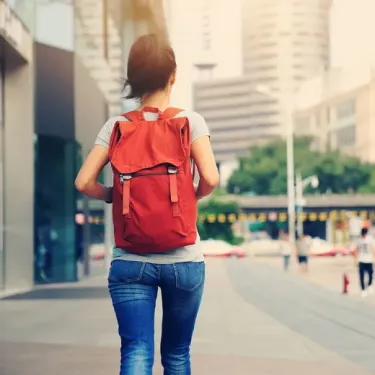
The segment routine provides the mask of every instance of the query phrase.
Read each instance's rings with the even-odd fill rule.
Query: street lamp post
[[[294,133],[293,114],[291,106],[286,109],[286,137],[287,159],[287,184],[288,206],[288,226],[289,240],[292,246],[295,242],[295,195],[294,172]]]
[[[287,184],[288,206],[288,224],[289,240],[292,246],[295,242],[295,195],[294,172],[294,135],[293,112],[293,106],[294,100],[290,100],[284,114],[285,116],[285,121],[286,125],[285,129],[287,158]],[[257,85],[254,91],[279,101],[281,99],[272,93],[270,87],[263,85]]]
[[[299,237],[301,237],[303,233],[303,218],[302,220],[303,207],[305,203],[303,197],[303,182],[302,177],[300,172],[298,172],[296,176],[296,204],[297,210],[296,208],[297,214],[297,232]]]
[[[315,175],[310,176],[302,180],[302,176],[300,172],[298,172],[296,178],[296,201],[298,209],[297,218],[297,231],[299,236],[303,236],[303,222],[302,217],[303,211],[303,207],[305,203],[303,196],[303,193],[307,186],[310,185],[315,189],[319,186],[319,178]]]

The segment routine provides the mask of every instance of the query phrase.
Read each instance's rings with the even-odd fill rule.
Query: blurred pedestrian
[[[281,248],[281,252],[283,259],[283,265],[284,271],[289,271],[290,259],[292,252],[292,248],[290,243],[289,242],[289,237],[287,233],[285,233],[285,231],[281,229],[279,232],[279,236],[278,238]]]
[[[373,294],[373,273],[374,251],[374,238],[368,233],[369,229],[366,227],[361,229],[361,238],[357,242],[355,246],[355,255],[356,261],[358,265],[359,277],[361,292],[362,297],[365,297],[369,294]],[[365,280],[367,275],[367,281]]]
[[[363,226],[363,221],[359,216],[355,215],[356,216],[351,217],[349,221],[349,240],[352,245],[354,243],[361,238],[361,230]]]
[[[300,269],[303,273],[307,273],[308,271],[309,256],[311,247],[311,239],[305,234],[303,234],[299,236],[298,237],[296,245],[297,254],[297,258],[300,268]]]
[[[114,223],[115,245],[109,276],[109,289],[119,328],[118,332],[121,338],[121,364],[120,375],[151,375],[154,361],[154,321],[156,298],[160,287],[163,310],[161,357],[164,373],[170,375],[191,374],[190,347],[196,319],[202,298],[205,275],[205,263],[196,228],[197,212],[197,201],[212,192],[219,181],[219,175],[210,142],[209,131],[204,119],[197,113],[168,107],[172,88],[176,79],[176,64],[174,52],[166,40],[153,35],[143,35],[132,45],[129,55],[126,86],[127,98],[140,99],[140,108],[109,120],[100,131],[96,143],[83,165],[76,179],[76,188],[90,197],[112,203]],[[113,187],[102,186],[97,180],[98,176],[109,160],[114,174]],[[194,189],[191,157],[199,172],[199,185]]]
[[[47,282],[50,276],[51,264],[53,248],[52,222],[49,216],[44,216],[37,227],[36,256],[36,279],[40,282]]]

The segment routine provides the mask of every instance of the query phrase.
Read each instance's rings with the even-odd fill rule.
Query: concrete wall
[[[5,89],[5,113],[3,153],[4,159],[4,197],[3,201],[4,221],[4,247],[5,251],[4,262],[5,275],[3,275],[4,286],[7,291],[27,289],[33,285],[33,264],[34,260],[33,241],[33,224],[34,172],[34,78],[33,61],[26,62],[18,60],[15,55],[8,54],[6,62]]]
[[[81,144],[82,150],[82,156],[85,157],[92,147],[99,131],[108,118],[107,107],[104,96],[91,76],[80,60],[76,55],[74,60],[75,100],[75,139]]]

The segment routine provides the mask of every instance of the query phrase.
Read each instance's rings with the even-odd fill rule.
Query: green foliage
[[[370,178],[368,184],[364,185],[359,188],[359,193],[366,194],[374,194],[375,192],[375,169],[372,169],[371,172]]]
[[[295,169],[305,177],[315,174],[319,179],[319,188],[312,190],[308,187],[307,192],[326,193],[370,193],[375,192],[375,166],[370,164],[362,163],[359,159],[340,154],[337,150],[323,153],[310,150],[310,140],[306,138],[296,138],[294,144]],[[247,193],[252,191],[258,195],[270,195],[287,194],[286,161],[286,145],[284,141],[278,140],[263,146],[252,147],[248,156],[241,159],[238,168],[229,179],[227,188],[229,193]]]
[[[216,221],[214,223],[210,223],[206,220],[202,221],[204,222],[198,221],[198,229],[200,236],[202,240],[210,239],[214,239],[223,240],[228,242],[232,244],[238,244],[242,241],[234,235],[232,228],[232,224],[227,221],[223,223]],[[205,215],[214,214],[216,215],[221,214],[238,214],[240,210],[238,205],[234,202],[221,202],[212,198],[206,202],[199,203],[199,213]]]

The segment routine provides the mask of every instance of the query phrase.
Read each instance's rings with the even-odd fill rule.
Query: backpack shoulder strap
[[[121,115],[129,120],[129,121],[134,122],[140,121],[144,120],[143,116],[142,111],[136,110],[125,113]],[[179,108],[169,107],[163,112],[164,118],[173,118],[179,113],[184,111],[185,110]]]
[[[184,109],[177,108],[173,107],[168,107],[164,112],[164,117],[167,118],[173,118],[179,113],[184,111]],[[193,159],[190,159],[190,160],[192,175],[193,183],[195,178],[196,172],[196,168]]]
[[[133,122],[137,122],[141,120],[141,116],[139,111],[135,110],[133,111],[127,112],[122,114],[122,116],[126,118],[130,121]]]
[[[173,118],[178,114],[181,112],[185,111],[184,110],[179,108],[169,107],[163,113],[165,118]]]

